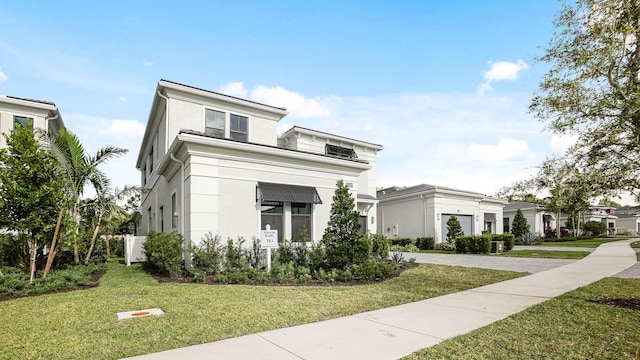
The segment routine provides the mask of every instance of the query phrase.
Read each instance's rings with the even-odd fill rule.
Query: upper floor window
[[[347,148],[335,145],[326,144],[325,147],[325,154],[330,155],[347,158],[357,158],[357,154],[355,153],[354,149],[350,148]]]
[[[18,127],[20,127],[24,128],[28,126],[34,127],[33,126],[33,118],[26,117],[20,116],[14,116],[14,129]]]
[[[248,118],[240,115],[230,114],[230,135],[231,139],[242,141],[248,141],[248,128],[247,124],[248,122]]]
[[[154,147],[152,144],[149,156],[149,172],[150,174],[153,173],[154,163]]]
[[[209,109],[205,109],[205,132],[206,134],[222,138],[226,137],[225,136],[225,113],[218,111]]]

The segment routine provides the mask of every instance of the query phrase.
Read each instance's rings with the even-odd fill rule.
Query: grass
[[[433,347],[421,350],[403,359],[599,359],[638,359],[640,355],[640,343],[637,338],[640,321],[640,311],[620,308],[592,303],[586,300],[601,297],[637,297],[640,293],[640,279],[606,278],[595,283],[534,306],[527,310],[485,327],[443,342]]]
[[[538,258],[559,259],[581,259],[585,257],[591,253],[587,251],[564,251],[542,250],[511,250],[511,251],[502,253],[498,256],[513,257]]]
[[[593,239],[586,239],[573,241],[559,242],[544,242],[540,245],[545,246],[570,247],[576,247],[595,248],[604,243],[612,242],[621,240],[623,238],[597,238]]]
[[[468,289],[525,275],[520,273],[470,268],[423,264],[387,281],[375,284],[354,286],[279,286],[211,285],[167,283],[158,283],[136,266],[127,267],[112,260],[98,287],[85,290],[18,299],[0,302],[0,359],[113,359],[159,351],[284,327],[333,318],[410,302]],[[118,321],[115,313],[157,307],[165,311],[165,315]]]

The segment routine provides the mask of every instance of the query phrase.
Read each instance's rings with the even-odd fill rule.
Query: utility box
[[[495,253],[498,254],[503,252],[504,244],[504,242],[502,241],[492,241],[491,246],[491,253]]]

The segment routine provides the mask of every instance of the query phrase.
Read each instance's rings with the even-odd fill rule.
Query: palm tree
[[[74,263],[78,265],[80,261],[78,251],[78,232],[80,220],[78,216],[81,197],[88,183],[92,183],[94,187],[98,190],[99,180],[107,176],[98,169],[98,166],[113,158],[120,156],[128,152],[128,149],[119,148],[114,146],[107,146],[100,149],[93,155],[89,155],[84,148],[77,136],[65,128],[63,128],[56,133],[50,132],[45,134],[44,138],[54,154],[58,157],[67,182],[67,189],[72,205],[71,213],[75,223],[75,233],[73,237],[74,257]],[[50,256],[54,256],[55,237],[53,238]],[[56,227],[56,234],[59,229],[60,223],[59,221]]]
[[[88,264],[94,248],[97,237],[103,224],[108,223],[109,218],[122,217],[128,216],[127,212],[124,206],[120,205],[122,201],[132,194],[140,191],[138,186],[126,186],[122,189],[117,188],[113,189],[108,178],[104,177],[97,181],[96,194],[95,198],[88,200],[85,205],[88,211],[87,213],[93,216],[93,223],[94,229],[89,248],[84,260],[84,264]]]

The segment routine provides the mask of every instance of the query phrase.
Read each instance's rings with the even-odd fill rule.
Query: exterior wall
[[[640,233],[640,217],[636,217],[632,218],[617,218],[617,233],[623,233],[627,232],[633,234],[631,235],[636,235]]]
[[[404,199],[397,201],[391,201],[378,204],[378,216],[379,222],[378,233],[384,234],[388,237],[415,238],[425,236],[424,215],[424,205],[423,200],[419,198]]]

